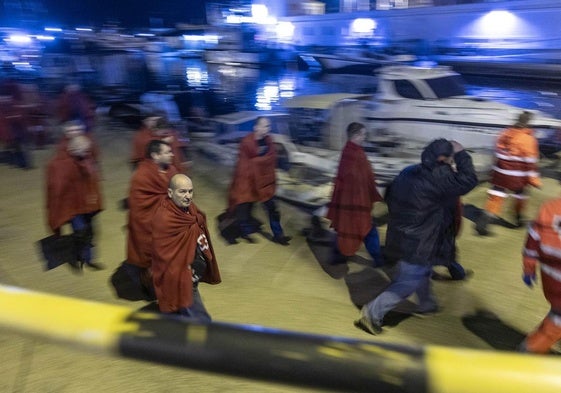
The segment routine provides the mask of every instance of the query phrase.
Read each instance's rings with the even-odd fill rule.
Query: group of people
[[[423,149],[420,163],[406,168],[389,185],[384,196],[378,192],[374,172],[362,147],[367,131],[363,124],[354,122],[347,127],[348,140],[343,150],[327,216],[337,236],[333,249],[335,260],[342,261],[356,253],[363,242],[373,259],[374,268],[395,262],[397,274],[384,292],[362,307],[355,326],[371,334],[382,332],[384,316],[399,303],[415,293],[418,300],[417,314],[433,313],[439,309],[430,284],[433,266],[442,263],[462,278],[463,268],[456,261],[456,240],[461,220],[461,196],[470,192],[478,183],[471,157],[460,143],[443,139],[434,140]],[[122,267],[148,300],[156,299],[160,311],[204,322],[212,321],[198,291],[198,282],[218,284],[221,278],[205,215],[193,201],[194,187],[175,143],[177,137],[155,117],[148,117],[135,139],[132,161],[134,168],[128,197],[127,258]],[[102,208],[99,186],[99,167],[92,141],[85,132],[72,133],[74,123],[65,124],[65,134],[56,156],[49,165],[47,174],[49,224],[54,233],[69,222],[80,240],[79,269],[83,264],[96,268],[92,260],[92,219]],[[233,218],[240,237],[250,243],[257,241],[250,235],[258,229],[251,221],[253,204],[262,203],[268,216],[273,242],[287,246],[291,239],[282,229],[280,214],[275,202],[277,157],[270,132],[271,124],[267,117],[256,119],[253,130],[240,142],[238,159],[228,191],[227,212]],[[536,267],[540,261],[544,291],[553,308],[542,324],[521,346],[522,350],[545,353],[561,336],[561,233],[557,214],[561,215],[561,201],[544,205],[538,219],[530,227],[524,254],[524,282],[531,286],[535,279]],[[489,197],[512,190],[517,199],[517,220],[522,216],[521,203],[524,186],[518,187],[504,180],[514,176],[526,184],[539,185],[536,167],[537,142],[522,135],[533,137],[528,125],[529,115],[524,111],[515,127],[498,138],[496,163]],[[381,201],[387,202],[389,217],[384,249],[371,214],[373,204]],[[483,235],[482,226],[479,222],[475,228]],[[515,150],[524,144],[531,144],[524,150]],[[237,244],[236,238],[229,238],[228,243]],[[511,142],[516,141],[514,151]]]
[[[343,150],[327,216],[337,235],[333,261],[338,262],[356,253],[362,241],[373,260],[373,266],[378,267],[390,262],[396,263],[396,273],[388,287],[373,300],[362,306],[359,317],[354,323],[356,327],[372,334],[381,334],[385,315],[400,303],[415,293],[417,300],[415,314],[429,314],[439,311],[438,303],[431,291],[430,281],[433,267],[440,264],[447,266],[453,279],[465,278],[465,270],[456,260],[456,241],[461,221],[461,196],[470,192],[478,183],[471,157],[459,142],[439,139],[433,141],[425,147],[421,155],[421,163],[407,167],[388,185],[383,199],[376,189],[374,173],[361,146],[367,129],[361,123],[351,123],[347,129],[348,141]],[[547,353],[561,338],[561,199],[555,199],[541,206],[537,219],[530,224],[523,252],[523,282],[531,288],[536,280],[536,270],[539,265],[545,297],[551,305],[550,311],[539,326],[520,344],[519,350],[536,353]],[[524,111],[519,115],[515,124],[502,132],[496,141],[495,158],[486,205],[476,222],[475,229],[479,235],[487,236],[491,233],[487,228],[493,218],[498,219],[504,200],[511,194],[514,198],[515,227],[523,227],[525,220],[525,209],[528,197],[527,186],[542,187],[537,166],[539,155],[539,145],[529,124],[532,117],[530,112]],[[374,202],[386,201],[389,215],[384,249],[382,253],[378,233],[370,215]]]
[[[473,189],[478,182],[471,158],[459,143],[442,139],[435,140],[424,149],[421,158],[421,163],[404,169],[389,185],[383,198],[377,190],[374,171],[362,147],[366,137],[366,128],[362,123],[350,123],[347,129],[348,140],[342,152],[332,197],[328,207],[327,217],[337,235],[334,251],[335,261],[354,255],[362,242],[373,259],[373,267],[379,267],[389,262],[397,263],[397,274],[387,289],[362,308],[360,318],[355,321],[355,326],[371,334],[381,334],[384,315],[415,292],[418,299],[417,313],[433,313],[439,308],[431,292],[430,281],[433,265],[442,263],[448,266],[455,264],[455,239],[457,232],[457,207],[459,198]],[[389,216],[384,253],[381,247],[379,235],[371,216],[373,203],[385,200],[388,206]]]
[[[84,124],[86,133],[90,132],[95,124],[95,105],[81,89],[78,84],[68,84],[55,100],[50,100],[42,96],[37,86],[33,84],[23,84],[10,79],[6,79],[0,82],[0,146],[2,155],[1,161],[22,169],[30,169],[34,168],[31,150],[35,148],[41,149],[51,142],[50,132],[52,123],[49,119],[53,119],[57,126],[68,121],[77,120]]]

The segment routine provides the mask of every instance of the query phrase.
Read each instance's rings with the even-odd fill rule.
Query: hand
[[[533,274],[524,274],[523,277],[523,281],[527,287],[532,288],[534,283],[538,282],[537,281],[537,278],[535,273]]]
[[[462,146],[459,142],[452,140],[449,142],[452,144],[453,148],[453,150],[454,154],[459,152],[463,150],[464,150],[463,144]]]

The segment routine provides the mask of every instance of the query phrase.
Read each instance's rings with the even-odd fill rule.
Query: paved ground
[[[260,238],[258,244],[227,245],[217,237],[214,219],[225,207],[224,176],[216,176],[218,168],[195,162],[192,175],[195,188],[195,200],[211,219],[215,246],[224,282],[217,286],[203,285],[201,291],[206,305],[215,320],[238,323],[255,324],[295,331],[408,344],[457,346],[478,349],[513,349],[522,335],[534,327],[549,310],[540,289],[529,290],[522,284],[520,253],[525,235],[524,230],[493,226],[495,236],[484,238],[476,236],[468,219],[464,219],[464,229],[459,242],[462,264],[475,272],[469,281],[463,282],[434,280],[434,289],[443,307],[443,313],[426,319],[391,317],[382,335],[375,337],[356,329],[352,323],[359,313],[356,306],[374,295],[387,280],[383,272],[369,268],[364,249],[349,264],[333,266],[315,258],[322,253],[315,245],[312,249],[300,232],[309,225],[309,216],[290,206],[282,205],[282,217],[286,232],[295,236],[289,247],[284,247]],[[144,304],[127,302],[115,298],[108,284],[109,275],[124,258],[126,212],[120,210],[118,202],[126,195],[131,170],[127,164],[132,131],[99,132],[103,164],[103,186],[106,209],[98,217],[97,259],[108,267],[102,271],[86,270],[82,276],[74,275],[66,265],[45,273],[34,242],[48,235],[44,217],[44,164],[53,151],[34,151],[36,169],[25,171],[0,165],[2,184],[0,191],[0,283],[61,295],[140,308]],[[0,392],[180,392],[185,391],[214,392],[295,392],[301,389],[199,372],[96,354],[3,330],[0,337]],[[533,190],[529,215],[534,215],[540,202],[557,195],[561,189],[553,179],[545,179],[543,190]],[[486,186],[482,184],[464,199],[467,215],[473,215],[484,201]],[[376,206],[375,215],[384,216],[384,205]],[[380,230],[383,237],[385,229],[383,225]]]

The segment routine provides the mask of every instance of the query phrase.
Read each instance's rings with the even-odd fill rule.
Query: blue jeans
[[[398,274],[386,290],[373,300],[364,306],[368,316],[372,321],[381,325],[384,317],[386,313],[395,308],[401,302],[405,300],[414,293],[417,295],[419,304],[417,312],[425,312],[435,310],[438,305],[431,292],[430,285],[430,279],[432,272],[431,266],[426,266],[413,264],[400,260],[397,265],[398,270]]]
[[[252,207],[253,209],[253,203],[249,202],[247,203],[243,203],[237,206],[236,211],[236,216],[238,220],[242,236],[245,236],[255,232],[258,229],[250,222]],[[283,230],[280,221],[280,214],[276,206],[274,198],[273,198],[262,203],[262,204],[268,215],[271,230],[274,236],[277,237],[283,236]]]
[[[379,267],[384,265],[384,260],[381,251],[379,236],[376,226],[373,224],[371,229],[364,239],[364,244],[367,250],[372,257],[374,261],[374,266]]]
[[[92,259],[92,247],[93,233],[92,220],[93,216],[90,214],[81,214],[83,215],[78,215],[72,218],[70,222],[75,236],[77,240],[77,246],[78,260],[84,262],[82,263],[90,264]]]
[[[363,241],[366,248],[368,252],[372,257],[374,262],[373,267],[380,267],[384,265],[384,259],[381,250],[379,235],[376,228],[373,224],[371,229],[365,237]],[[340,251],[337,244],[337,239],[335,239],[334,252],[334,259],[333,263],[342,263],[346,262],[346,258]]]
[[[193,304],[189,307],[178,310],[177,314],[181,315],[181,316],[193,321],[205,323],[210,323],[212,320],[210,315],[203,304],[202,299],[199,292],[197,283],[193,283]]]

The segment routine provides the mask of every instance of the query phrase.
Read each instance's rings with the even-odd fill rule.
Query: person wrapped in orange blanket
[[[59,149],[47,166],[47,201],[48,225],[55,234],[60,234],[62,226],[70,222],[72,226],[78,252],[78,265],[73,267],[81,269],[84,264],[95,269],[102,269],[101,265],[92,261],[92,243],[94,235],[92,223],[93,217],[103,209],[101,194],[99,172],[97,164],[93,159],[91,153],[91,140],[82,134],[69,139],[66,150]]]
[[[191,179],[182,174],[176,174],[171,178],[168,190],[168,198],[163,201],[156,211],[153,218],[152,238],[152,270],[154,286],[160,312],[170,314],[178,314],[183,317],[206,323],[211,321],[211,317],[205,308],[198,290],[198,281],[218,285],[221,281],[220,273],[208,230],[206,217],[193,202],[193,185]]]
[[[337,240],[334,263],[341,262],[347,257],[355,254],[363,241],[367,250],[373,258],[375,266],[381,266],[383,262],[378,232],[372,218],[371,213],[374,203],[383,200],[377,189],[374,172],[370,163],[367,158],[362,146],[366,137],[366,130],[363,124],[354,122],[347,126],[348,141],[344,147],[341,157],[331,200],[328,206],[327,218],[331,221],[331,225],[337,233]]]

